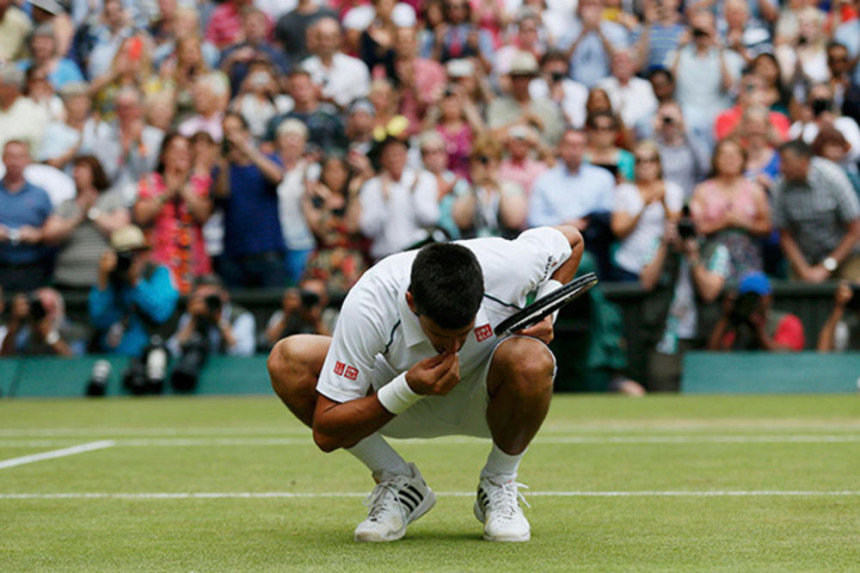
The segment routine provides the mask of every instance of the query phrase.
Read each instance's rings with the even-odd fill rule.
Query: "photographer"
[[[805,343],[803,326],[799,318],[792,314],[772,309],[773,298],[771,283],[763,272],[749,272],[740,280],[736,296],[727,296],[723,305],[723,315],[709,337],[708,349],[714,351],[743,350],[761,350],[775,352],[798,352],[803,350]]]
[[[842,281],[837,288],[834,299],[834,307],[829,318],[824,325],[819,336],[817,348],[819,352],[833,352],[860,351],[860,282],[850,283],[846,281]]]
[[[726,246],[713,243],[703,249],[686,206],[679,221],[667,220],[663,237],[652,246],[650,255],[646,255],[639,282],[649,294],[643,301],[641,308],[641,326],[645,345],[650,348],[648,391],[677,391],[680,386],[683,352],[703,347],[715,319],[713,305],[723,288],[730,271],[730,258]]]
[[[230,302],[229,295],[216,275],[203,275],[195,280],[193,288],[188,300],[187,311],[181,316],[177,330],[167,343],[168,348],[174,356],[178,357],[182,355],[185,348],[196,339],[201,339],[206,342],[206,349],[208,354],[223,354],[233,356],[252,356],[255,349],[255,318],[250,312]]]
[[[0,348],[0,356],[51,355],[68,357],[82,354],[84,350],[84,337],[69,325],[65,319],[64,303],[61,295],[55,289],[43,288],[29,294],[19,294],[12,300],[7,331]]]
[[[142,230],[130,224],[111,233],[111,248],[103,253],[99,265],[98,282],[91,288],[89,300],[89,312],[91,324],[99,331],[99,347],[103,352],[138,357],[150,342],[151,334],[158,326],[166,322],[174,312],[179,295],[167,267],[152,264],[148,260],[148,248]]]
[[[290,288],[285,291],[282,301],[282,309],[275,312],[269,320],[265,333],[265,338],[268,345],[273,345],[281,339],[294,334],[316,334],[329,336],[333,328],[333,322],[330,310],[326,308],[329,302],[324,281],[317,279],[304,279],[297,288]]]

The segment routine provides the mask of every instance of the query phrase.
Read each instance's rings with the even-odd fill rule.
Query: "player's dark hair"
[[[484,292],[483,273],[475,255],[468,249],[459,245],[448,243],[438,243],[425,246],[419,252],[412,265],[410,290],[417,314],[427,317],[440,327],[446,329],[458,329],[467,326],[475,317],[480,306]]]

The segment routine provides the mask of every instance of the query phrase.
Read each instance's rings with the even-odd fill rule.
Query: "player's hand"
[[[515,335],[528,336],[539,339],[548,345],[554,338],[554,330],[552,318],[551,314],[538,323],[526,329],[516,332]]]
[[[418,394],[425,395],[446,395],[460,382],[459,355],[452,353],[445,353],[420,361],[407,372],[406,379],[411,389]]]

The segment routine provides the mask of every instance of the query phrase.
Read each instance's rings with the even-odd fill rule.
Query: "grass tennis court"
[[[295,422],[275,398],[183,398],[0,402],[0,571],[556,571],[859,571],[860,563],[860,402],[855,396],[737,397],[651,397],[635,401],[615,397],[557,395],[548,421],[521,467],[533,540],[525,544],[491,544],[481,540],[481,527],[471,510],[478,473],[489,449],[486,442],[462,438],[395,443],[407,460],[416,462],[439,499],[435,509],[411,526],[404,541],[383,545],[353,544],[351,532],[367,511],[361,503],[373,484],[360,463],[343,452],[325,455],[313,447],[308,431]]]

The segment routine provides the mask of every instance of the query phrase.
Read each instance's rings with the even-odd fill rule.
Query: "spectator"
[[[730,269],[729,253],[723,244],[713,243],[703,249],[695,235],[695,229],[691,220],[685,216],[680,222],[667,221],[663,236],[654,242],[644,261],[639,283],[648,294],[642,306],[640,316],[645,347],[649,349],[647,389],[651,392],[677,392],[680,387],[683,358],[685,352],[703,347],[720,311],[713,306],[725,285]]]
[[[801,118],[792,125],[789,133],[792,138],[801,138],[806,144],[811,144],[822,127],[831,126],[840,131],[851,146],[849,157],[851,161],[856,161],[860,156],[860,126],[850,117],[840,116],[838,110],[834,104],[832,91],[828,84],[818,84],[811,88],[809,94],[809,105],[802,112]]]
[[[109,239],[112,232],[129,224],[130,216],[125,200],[118,191],[109,191],[109,182],[98,160],[92,155],[76,157],[73,161],[73,175],[76,191],[75,197],[66,200],[56,208],[56,217],[51,218],[52,223],[45,228],[45,240],[50,244],[60,246],[53,275],[55,285],[64,290],[88,290],[97,281],[100,256],[109,246]]]
[[[588,96],[588,89],[581,84],[569,78],[569,60],[565,54],[556,50],[548,50],[541,60],[541,75],[532,80],[529,86],[529,93],[534,100],[550,99],[562,112],[566,123],[576,128],[582,128],[585,123],[585,109]]]
[[[755,182],[769,192],[772,188],[779,174],[779,155],[774,146],[779,139],[769,118],[769,111],[763,106],[752,106],[745,110],[738,132],[747,154],[745,173],[746,178]]]
[[[143,37],[135,35],[127,38],[122,42],[111,63],[109,70],[104,74],[93,79],[90,89],[93,99],[94,108],[102,120],[113,121],[117,115],[116,102],[116,97],[123,88],[130,88],[138,90],[151,89],[158,86],[153,79],[154,77],[149,48]]]
[[[73,325],[66,320],[64,300],[60,293],[50,288],[41,288],[27,295],[19,293],[12,301],[7,333],[1,342],[0,357],[19,356],[49,355],[67,357],[83,354],[85,349],[85,338],[80,328]]]
[[[157,164],[158,154],[164,135],[162,131],[145,124],[143,114],[142,97],[139,90],[128,86],[119,90],[115,100],[117,115],[116,121],[109,123],[101,122],[93,134],[86,133],[81,151],[96,155],[112,182],[112,187],[120,191],[129,203],[136,199],[137,184],[145,175],[153,171]]]
[[[187,36],[179,38],[176,42],[175,52],[159,66],[160,71],[158,83],[161,93],[169,94],[174,102],[175,114],[181,122],[195,112],[195,90],[198,80],[213,73],[213,69],[204,58],[203,48],[205,44],[196,32]],[[146,82],[150,84],[155,82]]]
[[[348,146],[344,133],[344,126],[339,116],[334,113],[332,107],[322,105],[318,97],[318,91],[311,78],[309,72],[302,67],[296,66],[291,71],[289,77],[290,86],[289,94],[294,101],[294,107],[292,111],[275,117],[269,124],[266,140],[273,141],[278,125],[286,119],[292,118],[300,120],[309,128],[309,142],[315,145],[327,153],[334,150],[345,150]]]
[[[35,103],[44,110],[48,118],[49,122],[55,122],[63,119],[64,111],[62,101],[55,92],[54,88],[48,79],[48,73],[47,66],[31,66],[25,73],[25,84],[24,95]]]
[[[848,50],[845,46],[836,42],[831,42],[827,48],[828,67],[830,72],[830,80],[829,84],[832,91],[836,109],[840,110],[842,115],[850,117],[860,123],[860,83],[854,84],[851,79],[851,62]]]
[[[34,30],[29,39],[31,58],[19,61],[18,67],[25,71],[32,67],[45,67],[49,81],[56,91],[62,88],[66,83],[83,81],[84,77],[75,62],[64,57],[58,50],[57,40],[52,25],[41,25]]]
[[[683,188],[685,203],[691,198],[695,187],[705,178],[710,169],[710,160],[708,152],[700,142],[688,133],[681,108],[676,102],[668,102],[660,105],[653,127],[657,144],[660,150],[661,165],[665,180],[676,184]]]
[[[266,135],[269,123],[280,114],[285,114],[291,111],[293,103],[289,97],[280,93],[277,82],[272,74],[271,64],[263,60],[251,63],[249,73],[236,98],[232,101],[231,108],[240,114],[249,124],[249,128],[253,136],[257,139],[263,139]]]
[[[850,144],[847,141],[842,133],[833,127],[824,127],[819,133],[812,145],[812,150],[814,155],[828,160],[840,166],[852,184],[852,185],[860,198],[860,174],[858,174],[858,167],[856,163],[852,163],[849,159]]]
[[[422,57],[435,60],[444,64],[451,60],[469,58],[479,62],[484,71],[490,71],[494,50],[492,37],[487,31],[479,28],[472,18],[472,6],[468,0],[444,0],[443,6],[445,19],[444,24],[436,27],[433,36],[428,38],[422,49]]]
[[[798,317],[792,314],[773,309],[773,291],[769,280],[763,272],[750,272],[742,278],[737,288],[736,295],[726,296],[723,305],[723,315],[709,336],[708,349],[721,351],[736,350],[747,351],[798,352],[804,350],[805,340],[803,325]]]
[[[60,54],[68,54],[75,31],[75,24],[67,13],[66,7],[60,2],[56,0],[28,0],[32,9],[30,14],[36,28],[48,26],[54,29],[57,45],[57,52]]]
[[[0,66],[12,61],[20,60],[25,50],[27,37],[30,33],[32,25],[26,14],[11,0],[0,0]]]
[[[852,284],[846,281],[842,281],[837,288],[834,299],[834,306],[819,335],[817,346],[818,352],[833,352],[860,351],[860,282]]]
[[[687,41],[682,42],[677,51],[666,60],[677,82],[677,98],[682,107],[687,124],[692,132],[710,145],[713,138],[712,131],[714,122],[719,113],[731,106],[730,94],[740,74],[743,61],[739,55],[722,47],[716,34],[713,16],[706,12],[696,12],[690,18],[690,30]]]
[[[776,48],[775,55],[779,63],[783,82],[794,88],[827,81],[829,77],[826,46],[827,38],[823,29],[824,15],[816,8],[809,6],[800,11],[798,15],[798,31],[795,37],[786,38],[786,42]]]
[[[625,125],[634,126],[642,121],[650,121],[656,112],[658,104],[651,85],[648,80],[636,77],[637,65],[634,52],[621,48],[613,53],[610,76],[599,81],[598,86],[605,90],[610,99],[613,108],[622,119]]]
[[[730,137],[737,137],[742,126],[741,121],[745,111],[751,107],[766,105],[766,94],[764,80],[753,74],[747,73],[741,78],[740,91],[735,106],[718,115],[714,124],[714,134],[717,141]],[[790,124],[788,118],[779,112],[769,111],[767,118],[774,132],[773,138],[777,144],[787,139]]]
[[[205,35],[206,39],[211,42],[221,51],[241,41],[245,32],[243,25],[243,16],[246,10],[254,9],[252,0],[226,0],[215,9],[208,24]],[[272,26],[265,15],[267,28],[266,35],[268,35]]]
[[[563,134],[558,146],[558,164],[536,180],[529,198],[528,225],[533,227],[569,224],[577,227],[584,236],[589,250],[595,257],[600,275],[605,278],[612,275],[609,249],[611,238],[609,219],[613,204],[615,181],[614,177],[606,170],[589,164],[583,161],[586,145],[586,135],[580,130],[568,129]]]
[[[715,242],[726,246],[729,253],[732,270],[729,281],[735,284],[748,272],[763,270],[763,261],[759,238],[771,232],[771,217],[767,197],[762,188],[744,177],[744,172],[747,156],[745,151],[737,141],[728,139],[720,142],[715,149],[712,161],[712,176],[696,188],[690,203],[690,208],[699,233],[710,242]]]
[[[427,228],[437,224],[439,217],[438,192],[436,178],[426,171],[406,167],[408,144],[390,136],[381,144],[380,158],[381,170],[379,175],[367,181],[362,188],[360,195],[360,229],[372,242],[370,254],[375,261],[405,249],[427,238]]]
[[[438,197],[440,209],[440,215],[438,225],[453,239],[460,239],[460,232],[452,217],[452,208],[457,197],[462,194],[468,192],[470,183],[467,178],[459,177],[448,168],[448,155],[445,141],[438,131],[425,131],[419,138],[419,149],[422,167],[436,177],[438,188]]]
[[[586,147],[585,160],[593,165],[603,168],[610,172],[618,182],[625,181],[632,181],[634,177],[634,158],[632,154],[616,145],[619,133],[619,125],[614,115],[608,112],[597,112],[589,115],[586,123],[587,143]]]
[[[65,119],[51,123],[46,127],[37,159],[53,167],[70,172],[72,160],[78,155],[83,141],[85,132],[93,132],[96,128],[96,122],[91,116],[91,101],[89,97],[89,87],[87,83],[80,82],[66,84],[60,91],[60,95],[63,101]]]
[[[284,240],[279,220],[277,186],[283,179],[283,170],[276,155],[263,154],[257,147],[243,118],[235,113],[227,113],[224,119],[223,128],[226,143],[226,165],[221,168],[221,176],[216,187],[216,197],[223,199],[224,213],[224,252],[220,265],[219,273],[228,287],[283,287],[287,281]]]
[[[349,154],[357,154],[365,157],[370,151],[374,142],[373,136],[375,116],[375,109],[372,103],[366,99],[361,99],[356,101],[350,106],[347,117],[345,129],[345,135],[349,143]]]
[[[487,122],[490,129],[501,132],[515,125],[530,125],[537,129],[543,142],[549,145],[554,145],[558,142],[564,122],[559,108],[550,99],[532,99],[529,88],[532,79],[536,77],[539,71],[538,65],[533,55],[527,52],[519,52],[512,62],[510,74],[511,78],[511,92],[493,101],[487,111]]]
[[[519,185],[528,197],[537,178],[546,171],[555,160],[551,150],[542,146],[534,129],[524,126],[514,126],[508,130],[508,137],[506,141],[506,148],[507,154],[499,166],[498,176],[501,181],[509,181]]]
[[[368,241],[362,236],[359,227],[360,208],[359,193],[363,184],[373,174],[371,169],[356,170],[344,158],[334,155],[323,160],[319,181],[308,184],[307,192],[302,198],[302,213],[316,240],[316,247],[307,264],[305,276],[323,281],[334,298],[342,298],[367,268],[367,255]]]
[[[723,5],[724,17],[719,23],[719,28],[722,41],[727,48],[732,50],[743,58],[745,65],[749,65],[758,54],[772,52],[771,35],[768,27],[750,18],[750,8],[748,0],[726,0]]]
[[[399,88],[400,94],[399,112],[407,118],[414,129],[418,129],[427,109],[439,98],[447,79],[445,69],[436,61],[418,57],[418,44],[415,27],[398,27],[395,32],[393,64],[389,70],[379,66],[373,71],[374,77],[381,77],[382,73],[395,85]]]
[[[647,0],[644,4],[644,25],[633,34],[632,42],[637,45],[639,67],[646,71],[661,69],[669,53],[677,49],[685,29],[684,25],[680,21],[679,4],[678,0]]]
[[[340,9],[343,14],[341,20],[344,27],[344,44],[349,53],[361,54],[362,38],[366,32],[373,29],[375,36],[381,40],[388,47],[389,38],[379,32],[383,29],[390,31],[392,25],[397,28],[408,27],[414,27],[417,22],[415,11],[415,3],[399,2],[385,2],[378,11],[377,3],[364,0],[348,0],[352,5],[342,6]],[[372,70],[374,66],[367,66]]]
[[[326,17],[338,19],[337,13],[329,7],[317,3],[313,0],[299,0],[297,8],[281,17],[277,22],[274,32],[275,39],[283,48],[291,62],[302,62],[309,54],[307,39],[307,30],[320,18]]]
[[[148,244],[151,249],[151,261],[170,269],[174,283],[181,295],[187,295],[190,291],[195,278],[211,272],[211,262],[206,252],[202,234],[202,227],[212,212],[213,205],[209,195],[212,180],[210,174],[193,172],[190,138],[175,132],[167,135],[163,140],[157,165],[153,173],[141,179],[133,212],[134,221],[145,230]]]
[[[489,236],[516,237],[526,226],[528,211],[528,200],[521,186],[509,181],[501,179],[498,172],[503,150],[502,146],[495,138],[483,137],[475,142],[470,155],[470,172],[471,186],[462,188],[452,207],[452,218],[458,229],[460,237],[466,239]]]
[[[308,72],[312,81],[321,91],[323,101],[335,104],[341,109],[346,109],[352,101],[368,96],[370,81],[370,75],[367,66],[361,60],[344,54],[341,50],[341,40],[342,34],[340,25],[335,18],[324,17],[317,20],[309,32],[315,35],[313,55],[301,64]]]
[[[88,32],[93,44],[86,51],[84,58],[87,63],[87,75],[91,80],[104,75],[108,72],[116,54],[125,40],[133,34],[133,29],[121,0],[104,0],[100,23]]]
[[[49,117],[44,109],[30,99],[22,95],[24,84],[24,73],[20,70],[13,66],[0,67],[0,147],[13,140],[26,142],[33,154],[38,150],[45,130],[49,121]]]
[[[438,105],[431,110],[426,119],[424,128],[428,130],[435,129],[443,138],[448,156],[448,168],[459,177],[468,177],[470,160],[469,158],[474,140],[481,136],[484,130],[484,123],[477,110],[467,97],[463,89],[458,86],[449,85],[443,93]]]
[[[751,72],[762,80],[764,92],[760,103],[770,108],[770,110],[788,116],[792,95],[791,91],[782,81],[778,62],[773,54],[765,52],[757,56],[750,66]]]
[[[587,118],[593,115],[607,113],[614,117],[616,126],[615,130],[616,132],[615,144],[626,149],[631,149],[636,140],[636,135],[634,130],[625,126],[622,118],[614,110],[610,99],[607,92],[601,88],[595,88],[590,89],[585,108],[586,114],[586,122],[585,127],[587,130]]]
[[[481,67],[475,65],[473,60],[460,59],[449,61],[446,66],[446,70],[451,82],[462,87],[468,95],[470,100],[481,112],[484,118],[490,105],[496,97],[491,87],[489,80]]]
[[[856,18],[855,19],[842,23],[835,31],[833,39],[846,47],[850,55],[851,60],[854,64],[852,76],[852,83],[856,86],[860,86],[860,67],[857,63],[860,56],[860,19]],[[860,0],[855,0],[854,5],[855,9],[860,13]]]
[[[224,50],[220,60],[219,67],[229,78],[232,88],[232,94],[236,95],[250,72],[251,63],[261,61],[268,62],[278,76],[288,73],[290,62],[281,48],[268,41],[269,20],[266,14],[258,8],[249,7],[242,13],[242,22],[243,32],[241,40]]]
[[[218,144],[223,140],[222,122],[229,98],[229,86],[226,78],[219,72],[214,72],[200,76],[194,81],[193,92],[195,114],[179,124],[178,132],[188,138],[201,131],[208,133]]]
[[[2,159],[6,172],[0,183],[0,285],[10,292],[30,291],[46,284],[50,278],[50,257],[44,246],[46,228],[53,225],[53,207],[46,191],[27,181],[23,174],[30,161],[29,149],[25,142],[10,139],[3,147]]]
[[[221,54],[218,48],[207,40],[200,37],[200,18],[197,9],[191,7],[181,6],[176,9],[172,24],[173,32],[169,38],[156,38],[157,47],[153,51],[153,62],[159,69],[175,54],[181,51],[179,43],[187,39],[193,39],[198,46],[201,58],[200,71],[204,71],[218,67]]]
[[[558,43],[558,47],[564,50],[570,60],[571,78],[589,88],[594,87],[599,80],[610,75],[610,65],[615,50],[626,48],[629,44],[627,31],[621,25],[603,20],[604,0],[580,0],[577,7],[577,16],[565,37]]]
[[[296,334],[313,334],[329,336],[333,329],[331,316],[325,282],[318,279],[304,279],[298,288],[289,288],[284,293],[281,304],[281,308],[273,313],[267,325],[265,332],[265,339],[267,346],[271,347],[281,339]]]
[[[777,184],[773,203],[774,225],[781,233],[781,245],[790,264],[793,276],[804,282],[819,283],[835,278],[853,279],[860,278],[860,204],[850,182],[838,166],[824,159],[812,157],[811,147],[801,141],[795,140],[782,145],[780,149],[782,180]]]
[[[186,312],[181,315],[177,329],[167,342],[167,347],[173,356],[180,359],[192,345],[199,344],[204,348],[206,355],[252,356],[256,348],[255,318],[249,311],[231,302],[229,294],[215,275],[201,275],[195,279],[193,287],[190,293]]]
[[[657,68],[650,72],[647,77],[652,86],[652,90],[658,102],[658,105],[675,102],[675,97],[676,85],[674,76],[671,71],[665,68]]]
[[[643,263],[649,250],[664,231],[667,220],[675,221],[680,215],[684,200],[684,193],[681,187],[664,179],[660,161],[659,148],[655,142],[643,141],[638,144],[634,150],[636,166],[634,182],[630,183],[623,183],[616,189],[614,206],[611,218],[612,233],[621,241],[615,256],[615,262],[618,272],[616,278],[623,281],[638,281],[642,270]]]
[[[102,254],[99,265],[99,275],[96,283],[91,289],[89,299],[89,313],[90,323],[97,332],[99,350],[108,353],[136,357],[140,357],[158,326],[163,324],[173,315],[179,295],[172,281],[169,268],[148,262],[148,251],[143,232],[137,227],[130,225],[114,231],[111,235],[111,247]]]
[[[497,50],[494,58],[493,75],[502,82],[510,72],[511,64],[518,52],[523,51],[531,53],[537,60],[541,60],[546,50],[545,42],[540,38],[540,30],[541,26],[539,14],[528,8],[520,10],[516,22],[512,27],[511,36],[505,44]],[[501,83],[502,91],[509,91],[509,85]]]
[[[302,200],[306,193],[306,189],[318,176],[318,166],[305,158],[308,131],[304,124],[295,119],[288,119],[278,127],[276,143],[280,161],[284,170],[284,177],[277,187],[279,216],[286,249],[286,267],[288,277],[291,283],[297,283],[303,275],[307,261],[315,246],[314,238],[308,225],[302,210]]]

